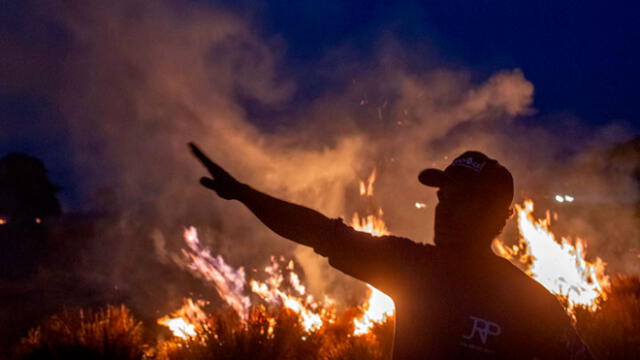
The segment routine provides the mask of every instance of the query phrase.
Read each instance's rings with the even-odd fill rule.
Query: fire
[[[569,239],[562,237],[559,242],[550,229],[550,216],[548,211],[546,219],[535,219],[532,214],[535,206],[531,200],[526,200],[522,206],[516,204],[517,216],[517,223],[520,236],[519,244],[509,247],[497,240],[494,243],[494,249],[499,255],[525,266],[525,272],[566,303],[566,309],[569,315],[573,316],[576,306],[583,306],[593,311],[597,310],[600,301],[607,299],[605,289],[609,284],[609,278],[605,273],[605,264],[600,258],[596,258],[594,262],[590,262],[585,259],[585,242],[579,238],[573,244]]]
[[[184,305],[170,316],[163,317],[157,320],[158,324],[168,327],[172,332],[174,336],[181,338],[184,340],[191,340],[196,339],[199,333],[198,330],[206,329],[206,321],[207,317],[202,308],[207,303],[202,300],[194,301],[189,298],[184,300]]]
[[[363,306],[364,311],[363,315],[359,318],[354,319],[354,335],[360,335],[368,333],[375,323],[381,323],[393,315],[395,311],[395,306],[391,298],[371,285],[367,284],[369,291],[369,297]],[[351,224],[356,230],[366,232],[376,236],[381,236],[389,234],[385,223],[382,219],[383,213],[382,209],[378,209],[377,215],[369,215],[365,217],[360,217],[359,213],[354,213]],[[360,182],[361,196],[373,196],[373,187],[376,177],[376,172],[374,168],[365,185],[364,181]]]
[[[179,337],[186,340],[187,339],[197,336],[197,332],[195,330],[195,325],[188,323],[184,318],[178,317],[180,318],[169,318],[162,320],[158,320],[158,323],[168,327],[176,337]]]
[[[279,264],[275,259],[275,257],[271,257],[271,265],[266,267],[265,272],[270,276],[265,282],[261,282],[253,280],[250,283],[252,291],[268,303],[276,305],[281,305],[297,314],[300,319],[300,323],[307,332],[315,331],[321,328],[323,324],[321,313],[317,311],[322,307],[314,301],[313,296],[306,294],[306,288],[301,283],[298,274],[294,272],[294,265],[293,260],[289,262],[285,270],[289,271],[289,277],[285,276]],[[288,279],[288,283],[293,291],[286,291],[282,289],[286,279]]]
[[[272,255],[270,265],[264,268],[267,278],[263,281],[253,280],[249,282],[251,292],[268,304],[287,308],[298,315],[301,326],[309,333],[319,330],[325,323],[333,318],[328,309],[333,304],[333,300],[326,296],[323,302],[316,302],[312,296],[308,294],[298,275],[295,271],[293,261],[289,262],[286,267],[279,265],[285,260],[281,256],[278,262]],[[188,259],[188,268],[197,275],[213,283],[221,297],[238,313],[242,320],[246,320],[251,303],[248,297],[243,294],[246,282],[243,268],[234,269],[225,263],[221,256],[214,257],[200,244],[196,229],[192,227],[185,230],[184,237],[188,249],[183,251],[183,255]],[[395,307],[391,298],[368,284],[370,292],[369,297],[362,307],[365,313],[359,318],[354,320],[354,334],[359,335],[367,333],[375,323],[381,323],[394,314]],[[351,224],[357,230],[367,232],[379,237],[389,233],[382,218],[383,214],[382,209],[378,209],[376,213],[361,217],[355,212]],[[367,197],[372,197],[376,175],[375,169],[365,181],[360,181],[360,195]]]
[[[246,287],[260,299],[269,305],[284,307],[297,315],[301,326],[309,333],[317,331],[327,323],[332,323],[335,318],[333,311],[334,300],[325,295],[324,301],[318,302],[307,291],[295,269],[294,261],[290,261],[284,266],[284,258],[271,256],[271,264],[263,269],[267,276],[265,281],[251,280],[248,287],[243,267],[235,269],[227,264],[221,256],[214,256],[200,242],[197,231],[193,226],[185,230],[184,238],[187,248],[183,250],[183,256],[186,260],[186,267],[195,275],[214,285],[218,293],[237,314],[243,322],[247,322],[251,301],[245,293]],[[363,305],[364,312],[360,318],[354,319],[354,335],[360,335],[368,333],[375,323],[381,323],[394,314],[395,308],[393,301],[387,295],[369,285],[369,297]],[[183,308],[171,316],[166,316],[158,320],[159,323],[170,328],[174,335],[183,339],[191,339],[197,336],[199,324],[204,324],[204,317],[200,317],[199,308],[188,298]],[[379,208],[376,213],[361,217],[355,212],[351,223],[355,229],[379,236],[389,234],[382,217],[384,213]],[[371,197],[376,176],[375,169],[365,182],[360,182],[360,192],[362,196]],[[199,315],[196,317],[183,315],[188,311]],[[269,321],[275,322],[274,318]]]
[[[354,335],[361,335],[369,332],[375,323],[381,323],[394,314],[395,310],[395,306],[391,298],[371,285],[367,284],[370,292],[368,298],[363,306],[364,311],[363,315],[359,318],[354,319]],[[386,226],[381,218],[370,215],[365,218],[360,218],[356,212],[352,225],[356,230],[370,233],[377,236],[381,236],[387,234]],[[381,209],[379,214],[382,215]]]
[[[243,266],[236,269],[226,264],[221,256],[214,256],[200,243],[196,229],[191,227],[184,231],[184,240],[187,246],[183,253],[187,268],[195,275],[214,285],[219,295],[239,316],[241,323],[246,324],[252,304],[248,292],[269,306],[282,307],[296,314],[300,325],[309,334],[317,331],[327,325],[335,322],[334,301],[327,296],[321,301],[317,301],[309,294],[295,269],[294,261],[286,262],[284,258],[272,256],[270,264],[263,269],[265,275],[263,280],[252,279],[247,283]],[[510,248],[498,240],[494,241],[494,250],[500,255],[523,267],[527,274],[543,285],[551,292],[562,299],[571,317],[576,306],[584,306],[594,311],[606,295],[604,290],[608,285],[609,279],[605,274],[605,264],[599,257],[592,263],[585,259],[585,242],[579,238],[573,243],[563,237],[559,242],[550,230],[550,217],[548,212],[546,219],[533,219],[533,201],[526,201],[522,206],[516,205],[520,242]],[[206,328],[206,316],[201,309],[203,303],[187,299],[184,306],[174,314],[159,319],[158,323],[168,327],[176,337],[188,340],[197,339],[201,331]],[[369,334],[375,324],[383,323],[395,314],[395,306],[391,298],[369,284],[369,296],[361,307],[363,314],[358,318],[353,319],[354,335]],[[377,237],[386,235],[390,232],[384,222],[382,209],[374,207],[372,199],[376,174],[375,169],[368,178],[359,184],[360,195],[365,198],[370,207],[369,214],[362,216],[355,212],[350,223],[356,230],[369,233]],[[271,317],[269,333],[278,321]],[[427,205],[416,202],[417,209]]]
[[[360,181],[359,187],[360,189],[360,195],[362,196],[366,196],[370,197],[373,196],[373,186],[375,182],[376,178],[376,170],[375,167],[367,179],[367,181]]]
[[[284,256],[277,259],[272,256],[270,265],[263,269],[268,278],[263,282],[253,280],[249,281],[250,290],[267,304],[284,307],[294,312],[300,319],[300,323],[307,332],[312,332],[322,328],[325,309],[332,301],[328,296],[322,304],[315,302],[313,296],[306,293],[306,289],[295,270],[293,261],[289,261],[285,268],[279,264],[284,261]],[[209,250],[202,246],[198,237],[197,231],[193,226],[184,231],[184,240],[189,249],[183,249],[183,255],[187,261],[186,267],[195,275],[213,283],[218,293],[238,315],[243,323],[247,321],[251,302],[249,296],[245,294],[247,284],[243,267],[235,269],[227,264],[221,256],[212,256]],[[184,324],[180,319],[170,319],[174,327],[182,329],[182,335],[189,334],[189,326]],[[168,322],[163,317],[163,321]]]
[[[188,245],[188,249],[183,249],[183,254],[188,260],[187,267],[197,276],[201,277],[214,285],[218,293],[236,312],[242,320],[247,320],[249,308],[251,304],[249,298],[243,294],[246,282],[244,268],[242,267],[235,269],[225,263],[224,259],[220,256],[215,257],[210,254],[210,250],[201,245],[198,237],[197,230],[193,227],[185,229],[184,236],[184,241]]]
[[[385,223],[382,219],[383,213],[382,209],[379,209],[377,215],[370,215],[361,218],[358,213],[354,213],[351,224],[353,228],[359,231],[366,232],[375,236],[382,236],[388,234],[388,230]]]

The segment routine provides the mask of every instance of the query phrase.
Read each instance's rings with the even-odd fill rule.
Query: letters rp
[[[493,322],[487,320],[472,316],[470,316],[473,322],[471,331],[468,335],[464,335],[463,338],[469,340],[474,338],[477,333],[480,338],[483,345],[486,344],[489,335],[494,336],[499,336],[501,333],[501,327],[497,324]]]

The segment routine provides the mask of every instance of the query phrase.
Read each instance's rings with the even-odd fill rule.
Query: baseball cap
[[[513,199],[514,193],[513,177],[509,171],[496,160],[489,157],[478,151],[466,151],[455,159],[445,170],[431,168],[421,171],[418,178],[422,184],[433,187],[441,187],[447,185],[451,185],[489,196],[497,201],[498,204],[509,207]]]

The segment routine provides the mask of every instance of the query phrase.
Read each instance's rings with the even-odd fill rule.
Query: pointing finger
[[[216,186],[215,185],[215,181],[209,178],[203,177],[200,179],[200,183],[205,187],[210,189],[215,190]]]
[[[189,143],[189,147],[190,147],[192,152],[198,159],[214,176],[223,174],[226,172],[222,168],[215,163],[208,157],[193,143]]]

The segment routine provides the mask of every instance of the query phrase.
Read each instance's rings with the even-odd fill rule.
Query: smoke
[[[444,168],[455,156],[469,149],[480,150],[498,159],[512,171],[517,183],[517,202],[528,196],[548,196],[554,183],[585,193],[606,193],[609,184],[603,167],[591,166],[588,179],[558,169],[573,169],[603,144],[624,137],[624,131],[612,134],[609,128],[591,136],[589,141],[568,144],[564,134],[535,125],[533,104],[534,86],[519,69],[507,69],[480,80],[473,72],[439,66],[416,72],[402,60],[412,55],[391,39],[381,39],[375,56],[364,65],[348,59],[334,72],[350,79],[290,112],[255,122],[248,116],[247,103],[275,110],[285,109],[294,103],[298,79],[305,74],[289,73],[282,59],[285,49],[274,39],[265,38],[250,21],[225,9],[169,0],[153,1],[76,1],[39,6],[39,14],[63,26],[69,33],[68,49],[56,69],[62,73],[49,95],[60,111],[71,138],[76,169],[86,195],[105,185],[117,192],[122,216],[116,226],[105,226],[92,252],[110,255],[101,267],[118,283],[141,284],[158,274],[148,274],[140,259],[155,248],[161,255],[179,248],[182,226],[207,224],[201,238],[208,239],[215,253],[222,253],[233,264],[256,268],[273,254],[291,253],[302,263],[312,292],[325,292],[345,281],[318,256],[271,234],[238,203],[217,199],[196,183],[205,172],[187,151],[186,142],[195,141],[234,176],[258,189],[319,210],[329,216],[349,219],[353,212],[383,207],[390,231],[423,242],[430,242],[435,193],[417,183],[417,173],[425,167]],[[615,217],[620,233],[635,234],[633,213],[626,208],[595,215],[598,219]],[[357,196],[357,183],[376,167],[375,203],[362,203]],[[589,244],[605,241],[611,228],[598,229],[573,222]],[[326,73],[324,58],[311,71]],[[619,181],[629,193],[636,191],[632,182]],[[626,180],[633,170],[623,169],[617,176]],[[603,259],[610,254],[605,246],[599,246]],[[415,209],[414,202],[427,203],[426,209]]]

